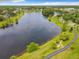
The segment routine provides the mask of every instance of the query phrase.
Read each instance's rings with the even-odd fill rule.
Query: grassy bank
[[[72,47],[71,47],[65,51],[62,52],[58,54],[51,58],[52,59],[79,59],[79,37],[76,41],[76,43],[75,41],[72,45]],[[52,17],[51,20],[51,21],[55,23],[62,28],[63,27],[63,23],[62,23],[58,20],[58,16],[56,19],[56,17]],[[69,42],[67,40],[66,43],[63,44],[66,44]],[[77,23],[76,26],[78,25]],[[79,32],[77,32],[78,33],[79,35]],[[53,19],[54,19],[54,20],[53,21]],[[67,24],[66,23],[66,25],[67,25]],[[74,27],[74,29],[75,29],[75,28]],[[68,29],[67,28],[67,30],[68,30]],[[76,31],[77,31],[77,30],[76,29]]]
[[[76,41],[76,42],[73,43],[71,48],[70,48],[65,51],[61,52],[62,53],[55,55],[57,56],[55,56],[50,59],[79,59],[79,37]]]
[[[31,53],[26,52],[21,56],[20,56],[15,59],[44,59],[45,57],[46,56],[51,53],[52,53],[57,50],[58,50],[67,44],[72,40],[74,36],[73,33],[69,33],[68,31],[68,33],[70,37],[68,41],[62,42],[61,41],[59,38],[61,37],[59,36],[64,34],[62,33],[53,39],[44,44],[45,45],[39,46],[41,47],[37,50]],[[58,47],[59,44],[58,44],[55,45],[55,44],[57,41],[61,42],[60,46],[61,45],[63,45]],[[55,49],[54,50],[54,45],[57,48]],[[65,45],[65,43],[66,43],[66,44]]]
[[[65,46],[69,43],[71,42],[74,37],[74,34],[73,34],[71,26],[72,24],[71,23],[72,22],[70,19],[67,20],[70,20],[71,22],[70,22],[71,25],[69,26],[68,24],[70,23],[66,23],[68,22],[66,20],[63,24],[63,20],[61,20],[62,16],[48,16],[49,21],[54,23],[60,27],[61,27],[62,31],[59,35],[49,41],[44,44],[38,47],[40,48],[30,53],[26,51],[20,56],[16,56],[15,54],[16,58],[14,59],[43,59],[48,55],[60,49]],[[79,40],[78,40],[73,44],[71,45],[73,46],[68,49],[58,54],[53,57],[50,58],[53,59],[79,59],[79,55],[78,57],[79,53]],[[75,29],[77,28],[73,28],[73,30]],[[74,23],[77,25],[79,24]],[[70,29],[71,27],[71,31]]]
[[[38,50],[35,51],[30,53],[29,53],[27,51],[23,54],[21,56],[16,56],[16,59],[44,59],[46,56],[49,55],[50,53],[52,53],[62,48],[62,47],[66,46],[69,42],[71,42],[71,41],[74,38],[74,34],[72,32],[66,31],[66,32],[62,32],[57,36],[55,38],[51,39],[51,40],[40,46]],[[52,18],[48,18],[51,19],[51,22],[53,22],[56,23],[58,26],[60,26],[62,29],[63,23],[59,20],[60,19],[60,17],[52,17]],[[69,38],[65,40],[62,40],[61,37],[63,36],[63,39],[64,39],[64,36],[63,35],[67,35]],[[65,38],[66,38],[66,37]]]
[[[10,18],[0,22],[0,28],[3,28],[9,25],[17,22],[24,13],[23,12],[22,10],[19,14],[18,12],[17,15],[12,17],[10,17]]]

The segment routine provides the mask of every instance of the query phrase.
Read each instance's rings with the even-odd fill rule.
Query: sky
[[[0,5],[79,5],[79,0],[0,0]]]

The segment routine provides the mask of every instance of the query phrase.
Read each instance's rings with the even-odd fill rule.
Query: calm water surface
[[[41,13],[29,13],[27,14],[26,14],[20,18],[19,23],[20,24],[15,25],[12,27],[11,27],[4,29],[0,29],[0,59],[9,59],[10,56],[16,54],[17,54],[24,50],[26,45],[33,41],[38,43],[41,44],[58,35],[61,31],[61,29],[53,23],[52,23],[47,20],[46,21],[46,17],[45,19]]]

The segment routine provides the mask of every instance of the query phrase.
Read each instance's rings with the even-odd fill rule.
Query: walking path
[[[59,50],[56,51],[52,53],[45,57],[47,58],[44,59],[49,59],[54,56],[58,54],[71,47],[72,44],[77,40],[78,36],[78,35],[75,31],[74,33],[74,37],[72,41],[67,45]]]

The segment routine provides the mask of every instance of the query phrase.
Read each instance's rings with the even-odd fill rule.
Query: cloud
[[[34,4],[28,4],[31,5],[79,5],[79,2],[44,2],[46,3],[42,3]]]
[[[26,0],[24,0],[12,0],[12,2],[22,2]]]
[[[22,2],[26,0],[24,0],[0,0],[0,2]]]
[[[2,2],[4,3],[0,3],[0,5],[27,5],[25,6],[30,5],[32,5],[37,6],[35,5],[44,6],[48,6],[46,5],[50,6],[54,6],[65,5],[77,5],[78,7],[79,3],[79,2],[50,2],[38,3],[32,3],[22,2],[26,0],[15,0],[17,1],[12,0],[14,1],[12,3],[4,2],[6,3]],[[20,3],[19,4],[19,2],[20,2]]]

